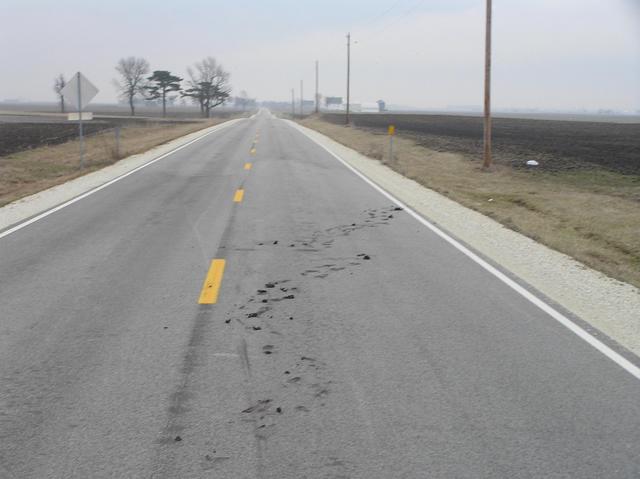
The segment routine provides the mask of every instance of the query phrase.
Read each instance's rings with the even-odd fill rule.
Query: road
[[[0,478],[504,478],[529,477],[631,478],[640,476],[640,381],[402,210],[288,123],[264,112],[214,133],[89,196],[0,239]]]

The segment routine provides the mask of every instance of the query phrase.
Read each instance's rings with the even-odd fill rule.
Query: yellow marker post
[[[243,199],[244,194],[244,190],[242,189],[238,189],[235,193],[234,198],[234,202],[241,202]]]
[[[204,282],[198,303],[201,304],[215,304],[217,301],[225,267],[225,259],[214,259],[211,263],[210,267]]]
[[[244,166],[244,170],[250,170],[252,167],[252,163],[245,163]]]

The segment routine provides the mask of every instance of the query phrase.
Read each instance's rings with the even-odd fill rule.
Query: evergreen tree
[[[172,92],[179,92],[181,89],[180,83],[183,79],[172,74],[168,71],[154,71],[152,75],[148,77],[149,85],[144,88],[148,91],[147,99],[152,100],[161,99],[163,110],[163,117],[166,117],[166,107],[167,95]]]

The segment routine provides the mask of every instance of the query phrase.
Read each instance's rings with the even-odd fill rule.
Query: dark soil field
[[[561,171],[585,169],[603,169],[625,174],[640,174],[640,124],[601,123],[578,121],[567,121],[495,118],[493,124],[494,160],[499,163],[523,169],[527,160],[537,160],[540,164],[539,169],[549,171]],[[483,119],[478,117],[439,115],[393,114],[354,114],[352,124],[384,135],[389,124],[395,125],[397,134],[410,137],[427,148],[438,151],[460,153],[472,158],[480,159],[482,155]],[[344,114],[323,114],[322,119],[337,124],[344,124]]]
[[[78,137],[78,127],[77,122],[62,122],[58,121],[46,122],[0,122],[0,157],[20,151],[43,146],[60,144]],[[111,119],[107,120],[92,120],[84,123],[84,132],[87,137],[106,130],[113,129],[117,126],[126,127],[148,125],[149,121],[132,119]]]
[[[6,155],[28,149],[48,145],[59,144],[78,137],[78,127],[76,123],[64,123],[56,122],[54,123],[0,123],[0,156]],[[109,122],[92,122],[85,123],[84,128],[85,134],[90,135],[116,126]]]

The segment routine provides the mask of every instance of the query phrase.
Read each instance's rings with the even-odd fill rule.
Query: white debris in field
[[[317,132],[294,124],[298,128],[338,155],[353,167],[431,221],[445,229],[523,280],[551,299],[634,352],[640,355],[640,290],[632,285],[620,282],[588,267],[566,255],[553,250],[505,227],[490,218],[463,206],[399,174],[378,161],[366,157]]]
[[[528,160],[526,163],[527,166],[539,166],[539,163],[537,161],[533,160]]]
[[[492,199],[494,198],[490,198],[486,201],[491,202],[495,201]]]

